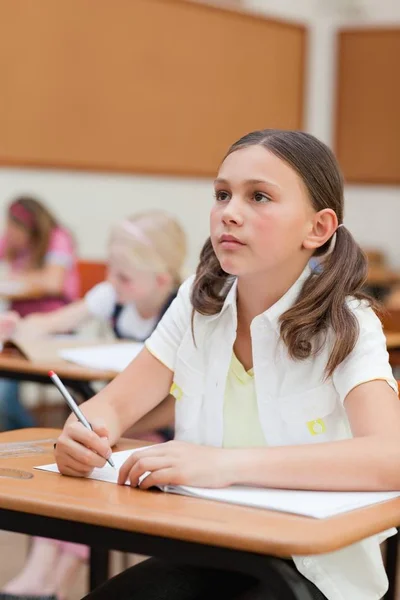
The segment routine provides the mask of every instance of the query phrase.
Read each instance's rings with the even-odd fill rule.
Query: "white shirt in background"
[[[138,312],[134,303],[123,306],[117,320],[117,328],[120,335],[125,338],[134,338],[140,340],[144,340],[151,334],[155,327],[157,322],[157,317],[153,317],[149,319],[142,318]],[[115,308],[118,303],[117,295],[111,283],[105,281],[98,284],[89,291],[85,296],[84,300],[92,316],[104,321],[110,321],[113,316]]]

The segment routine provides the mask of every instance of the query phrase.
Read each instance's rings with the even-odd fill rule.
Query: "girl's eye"
[[[253,197],[255,202],[258,203],[266,203],[270,201],[271,199],[270,197],[263,193],[259,192],[255,192]]]
[[[215,197],[217,201],[224,201],[228,199],[229,199],[229,194],[225,191],[216,191],[215,193]]]

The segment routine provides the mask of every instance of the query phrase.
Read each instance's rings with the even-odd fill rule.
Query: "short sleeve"
[[[359,323],[359,337],[353,350],[349,355],[335,370],[333,374],[333,383],[343,402],[350,391],[360,384],[375,380],[386,380],[393,390],[398,393],[397,383],[393,375],[386,346],[386,340],[381,323],[374,311],[363,302],[353,300],[348,303]]]
[[[73,265],[74,259],[74,250],[71,235],[65,230],[61,228],[55,228],[51,235],[48,250],[45,256],[45,264],[54,264],[69,268]]]
[[[174,372],[177,352],[186,331],[190,328],[191,320],[192,306],[190,298],[191,291],[194,280],[194,276],[190,276],[181,286],[176,297],[152,334],[145,342],[145,346],[155,357],[172,371]]]
[[[100,319],[105,320],[111,319],[117,302],[117,295],[111,283],[105,281],[98,284],[86,293],[84,300],[91,315]]]

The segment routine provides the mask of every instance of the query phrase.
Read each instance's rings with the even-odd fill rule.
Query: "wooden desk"
[[[395,332],[385,331],[385,334],[387,346],[388,350],[396,349],[400,349],[400,332]]]
[[[0,529],[88,544],[92,547],[92,585],[98,584],[105,576],[96,570],[102,550],[113,549],[161,557],[179,562],[241,570],[258,577],[266,575],[265,555],[287,557],[296,554],[304,555],[330,552],[377,533],[400,523],[400,498],[327,519],[321,520],[271,511],[225,504],[154,491],[147,492],[97,481],[64,477],[52,473],[34,470],[33,466],[54,462],[51,439],[57,437],[58,429],[28,429],[0,434],[0,474],[2,478],[0,489]],[[1,456],[3,443],[37,440],[51,440],[40,446],[41,453],[24,456],[17,452],[6,458]],[[15,469],[26,474],[27,479],[9,477],[3,469]],[[115,450],[144,445],[130,440],[122,440]],[[294,595],[299,600],[306,597]]]
[[[400,332],[393,332],[385,331],[386,340],[389,357],[389,361],[393,369],[395,367],[400,367]]]
[[[103,381],[107,382],[113,379],[116,375],[115,371],[91,369],[79,366],[64,360],[54,353],[54,358],[50,358],[35,360],[28,360],[17,348],[10,348],[6,347],[0,353],[0,377],[24,381],[38,382],[44,384],[51,384],[48,374],[49,370],[56,370],[58,374],[66,385],[77,392],[85,399],[90,398],[94,393],[90,383],[94,381]]]
[[[389,269],[385,267],[381,266],[369,266],[368,273],[366,281],[368,285],[373,286],[390,287],[396,283],[400,282],[400,273]]]

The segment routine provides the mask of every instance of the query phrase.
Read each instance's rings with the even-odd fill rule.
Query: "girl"
[[[166,212],[153,210],[142,213],[121,221],[112,231],[109,244],[108,259],[109,274],[108,280],[97,285],[81,300],[48,315],[32,315],[19,322],[19,332],[30,336],[72,331],[94,317],[109,321],[113,327],[116,336],[143,342],[151,333],[174,298],[181,281],[181,272],[186,256],[186,241],[184,232],[178,222]],[[33,545],[23,570],[3,588],[0,598],[16,598],[20,596],[40,594],[37,598],[49,600],[61,600],[65,597],[70,581],[89,553],[85,546],[34,537]],[[166,399],[158,409],[137,424],[133,434],[157,441],[165,441],[173,436],[170,428],[173,421],[173,397]]]
[[[12,308],[22,316],[35,312],[50,312],[76,299],[79,292],[79,282],[73,241],[69,232],[63,227],[43,204],[34,198],[23,196],[13,201],[8,208],[5,235],[0,241],[0,258],[6,261],[9,267],[9,277],[20,282],[24,287],[24,295],[28,296],[31,291],[34,298],[25,300],[19,300],[12,302]]]
[[[343,181],[332,152],[311,135],[296,131],[264,130],[248,134],[231,147],[221,165],[215,184],[215,203],[211,213],[211,235],[204,245],[195,277],[187,281],[142,351],[129,367],[94,398],[83,404],[83,411],[94,427],[93,433],[69,417],[54,452],[61,474],[85,477],[95,467],[103,466],[121,432],[164,399],[172,383],[176,399],[176,440],[133,454],[119,471],[119,483],[136,486],[144,472],[151,472],[139,485],[145,490],[156,484],[179,484],[217,488],[235,484],[283,488],[326,490],[400,490],[400,408],[380,322],[360,290],[366,274],[366,259],[343,222]],[[170,598],[184,600],[205,597],[217,588],[223,598],[261,597],[266,600],[287,598],[287,588],[278,571],[274,580],[257,582],[244,574],[166,564],[161,560],[151,559],[114,578],[85,598],[89,600]],[[378,544],[394,532],[387,532],[328,555],[292,558],[293,577],[303,578],[314,600],[378,600],[386,591],[387,583]],[[323,256],[323,269],[311,270],[308,265],[311,256]]]
[[[10,308],[22,316],[35,312],[47,313],[67,304],[78,297],[79,281],[73,240],[70,234],[41,202],[31,197],[23,196],[13,201],[8,208],[5,235],[0,241],[0,258],[6,262],[9,270],[8,278],[22,285],[23,294],[27,299],[13,300]],[[20,402],[18,382],[11,380],[0,380],[0,428],[7,430],[28,427],[34,424],[32,417]]]
[[[115,336],[142,342],[149,336],[175,296],[181,282],[181,272],[186,255],[186,245],[185,234],[177,221],[166,212],[153,210],[137,214],[118,223],[113,229],[110,237],[108,255],[108,280],[99,284],[87,293],[84,299],[80,300],[49,315],[32,315],[21,322],[20,329],[22,333],[33,335],[68,332],[77,328],[94,317],[111,323]]]

